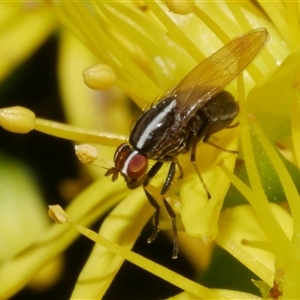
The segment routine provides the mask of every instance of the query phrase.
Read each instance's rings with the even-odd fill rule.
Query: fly
[[[233,153],[238,153],[235,151],[224,149],[208,141],[211,135],[225,128],[235,127],[230,125],[239,112],[239,107],[238,103],[231,94],[222,89],[240,74],[256,56],[267,42],[269,35],[265,28],[258,28],[236,38],[200,63],[176,85],[164,93],[160,99],[148,110],[141,115],[133,128],[129,137],[129,143],[123,143],[116,150],[114,157],[115,166],[106,172],[106,176],[112,175],[112,181],[115,181],[120,173],[127,184],[128,188],[133,189],[142,186],[149,201],[156,210],[154,217],[154,231],[148,240],[149,244],[155,239],[159,231],[159,222],[160,206],[147,189],[151,180],[166,162],[170,164],[168,174],[161,190],[161,196],[168,213],[172,219],[173,241],[173,249],[172,258],[177,258],[179,252],[175,212],[167,201],[165,196],[173,181],[177,165],[182,178],[183,171],[177,158],[179,154],[190,152],[190,159],[209,199],[211,196],[196,164],[196,152],[197,144],[202,141],[216,147],[221,150]],[[148,171],[148,159],[156,161]]]

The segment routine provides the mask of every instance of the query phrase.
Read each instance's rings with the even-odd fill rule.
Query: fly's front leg
[[[148,192],[147,187],[151,180],[157,173],[161,168],[163,164],[163,162],[156,162],[146,175],[146,178],[143,184],[144,191],[150,204],[156,209],[154,216],[154,226],[152,234],[148,239],[147,242],[150,243],[155,240],[156,237],[159,231],[159,220],[160,210],[160,206],[153,196]]]
[[[177,226],[176,215],[170,204],[168,202],[165,197],[166,192],[168,191],[174,179],[176,168],[176,163],[177,159],[174,159],[171,163],[166,180],[161,191],[161,195],[163,199],[164,204],[169,215],[172,219],[173,242],[173,249],[172,258],[175,259],[178,257],[179,250],[178,243]]]
[[[173,160],[171,163],[166,180],[162,188],[161,193],[162,198],[167,211],[169,215],[172,219],[173,241],[173,249],[172,258],[177,258],[179,250],[178,247],[178,240],[177,231],[176,216],[175,212],[167,201],[165,197],[166,192],[168,191],[173,181],[175,175],[177,158]],[[155,176],[162,166],[164,162],[156,162],[150,170],[147,175],[147,177],[143,185],[144,190],[147,197],[150,203],[156,210],[154,217],[154,227],[152,235],[147,239],[148,243],[151,243],[156,237],[159,231],[159,223],[160,207],[155,199],[147,189],[147,187],[151,179]]]

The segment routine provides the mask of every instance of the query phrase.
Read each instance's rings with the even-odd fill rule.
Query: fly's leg
[[[221,151],[229,153],[238,155],[240,153],[236,150],[233,150],[224,148],[217,145],[209,141],[202,140],[204,141],[202,142],[206,142],[205,143],[210,145]]]
[[[180,177],[180,179],[184,177],[184,171],[180,163],[177,158],[178,157],[174,157],[174,161],[178,167],[180,174],[179,179]]]
[[[237,127],[239,124],[239,122],[237,122],[233,124],[226,127],[225,129],[231,129]]]
[[[178,243],[177,226],[176,215],[170,204],[168,202],[165,197],[166,192],[168,191],[174,179],[176,168],[176,163],[177,159],[173,160],[175,161],[172,161],[170,166],[166,180],[161,191],[161,195],[163,199],[164,204],[168,213],[172,220],[173,241],[173,247],[172,258],[175,259],[178,257],[179,250]]]
[[[198,176],[203,187],[207,195],[207,199],[211,199],[211,195],[207,186],[204,180],[196,163],[196,151],[198,140],[197,133],[195,130],[193,133],[191,151],[191,159],[190,159]],[[238,155],[238,151],[234,150],[231,150],[223,148],[209,141],[209,135],[205,135],[202,141],[224,152],[230,153]]]
[[[191,147],[191,156],[190,160],[192,163],[196,172],[205,191],[208,199],[211,199],[211,195],[205,182],[202,176],[196,163],[196,153],[197,143],[202,140],[203,142],[212,146],[222,151],[229,153],[238,154],[239,151],[226,149],[215,144],[209,140],[210,136],[211,136],[211,132],[215,132],[218,131],[214,128],[215,124],[211,120],[210,116],[210,112],[211,111],[207,110],[204,118],[204,115],[197,115],[199,116],[192,121],[191,126],[192,135],[188,145]],[[223,128],[228,128],[228,129],[236,127],[239,123],[238,122],[234,124],[226,126],[225,123]],[[213,110],[213,106],[211,106],[212,111]]]
[[[151,180],[157,173],[161,168],[163,164],[163,162],[156,162],[149,171],[146,176],[146,178],[143,184],[144,191],[148,200],[152,206],[156,209],[154,216],[154,226],[152,234],[148,239],[147,242],[150,243],[155,240],[159,231],[159,223],[160,207],[159,205],[153,196],[148,192],[147,187]]]
[[[238,155],[240,153],[236,150],[232,150],[221,147],[209,141],[210,136],[205,136],[203,140],[204,143],[205,141],[205,143],[210,145],[221,151],[229,153]]]
[[[203,142],[204,142],[212,146],[221,151],[238,155],[239,154],[238,151],[234,150],[227,149],[219,146],[210,141],[209,142],[210,134],[207,134],[208,131],[210,126],[213,126],[208,124],[211,122],[208,122],[206,128],[204,135]],[[237,127],[239,124],[239,122],[237,122],[233,124],[226,127],[224,128],[228,129],[231,129]]]
[[[191,156],[190,161],[191,161],[196,172],[205,191],[208,199],[211,199],[211,195],[206,184],[204,180],[196,163],[196,151],[198,140],[197,133],[195,130],[193,133],[191,151]]]
[[[165,197],[166,192],[168,191],[173,181],[175,175],[177,158],[173,160],[171,163],[166,180],[162,188],[161,193],[162,198],[167,211],[169,215],[172,219],[173,241],[173,249],[172,258],[175,259],[178,257],[179,250],[178,245],[177,224],[176,219],[176,215],[170,204],[167,201]],[[148,192],[147,187],[151,179],[155,176],[162,166],[164,162],[156,162],[150,170],[147,175],[147,177],[143,185],[144,190],[147,197],[150,203],[156,210],[154,217],[154,227],[152,235],[148,238],[147,242],[150,243],[156,238],[159,231],[159,222],[160,206],[152,195]]]

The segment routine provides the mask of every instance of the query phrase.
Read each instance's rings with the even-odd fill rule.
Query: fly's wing
[[[176,98],[176,113],[177,119],[180,123],[180,127],[185,125],[195,113],[200,108],[210,99],[219,92],[241,72],[242,72],[255,57],[268,40],[269,34],[265,28],[258,28],[236,38],[206,59],[199,64],[174,87],[165,93],[161,99],[170,98]]]

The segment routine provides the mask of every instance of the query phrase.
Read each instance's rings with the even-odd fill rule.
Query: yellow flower
[[[215,241],[239,260],[266,284],[257,283],[263,292],[274,298],[281,294],[286,298],[300,297],[297,285],[299,220],[298,194],[283,161],[288,164],[273,147],[275,143],[298,162],[298,131],[299,125],[298,88],[299,67],[297,63],[299,34],[298,3],[271,3],[261,2],[259,7],[249,2],[189,2],[178,7],[176,1],[160,2],[58,2],[46,1],[58,17],[83,43],[92,52],[93,56],[83,50],[86,66],[80,66],[81,70],[90,64],[104,63],[110,67],[104,70],[106,88],[109,81],[122,90],[142,109],[159,95],[177,83],[199,62],[235,37],[256,27],[267,27],[271,37],[266,47],[238,80],[226,87],[241,103],[240,126],[230,130],[224,130],[216,135],[220,146],[229,149],[236,149],[240,132],[240,154],[234,175],[235,156],[231,154],[213,149],[208,145],[199,146],[197,150],[198,165],[212,197],[209,201],[190,162],[189,154],[178,157],[186,174],[184,179],[176,181],[168,195],[177,212],[181,230],[196,238],[191,242],[185,234],[180,235],[180,250],[196,264],[201,240],[207,243]],[[224,297],[236,299],[243,297],[254,298],[253,295],[230,291],[208,289],[128,251],[133,245],[154,210],[145,199],[142,189],[128,191],[122,181],[109,183],[101,176],[77,197],[66,209],[69,219],[69,224],[104,246],[96,245],[77,282],[71,298],[101,298],[106,292],[125,258],[181,288],[185,291],[180,297],[219,298]],[[65,33],[61,50],[60,72],[61,88],[67,115],[72,124],[89,129],[98,129],[100,133],[77,129],[39,119],[33,120],[34,129],[80,142],[103,145],[99,149],[100,157],[110,160],[117,145],[123,142],[128,133],[132,119],[125,97],[121,96],[120,104],[112,109],[101,102],[102,115],[97,106],[96,98],[105,94],[81,88],[75,62],[79,54],[76,41]],[[18,257],[0,269],[0,282],[6,282],[1,297],[8,297],[40,267],[67,247],[77,235],[67,227],[54,225],[32,248],[30,252]],[[251,205],[236,206],[220,211],[231,181],[238,190],[234,204],[243,196]],[[119,202],[103,223],[98,237],[78,226],[88,226]],[[151,182],[150,189],[156,199],[160,199],[159,190],[165,179],[167,169],[163,169]],[[283,194],[285,198],[274,200],[287,200],[291,211],[291,215],[276,204],[268,204],[276,188],[275,197]],[[18,279],[4,278],[6,274],[23,264],[32,264]],[[11,115],[10,110],[2,110],[3,119],[0,123],[7,128],[16,128],[15,124],[7,123],[6,115]],[[170,221],[162,219],[161,228],[170,229]],[[98,69],[91,69],[92,87],[98,86],[93,72]],[[27,111],[18,113],[27,120]],[[238,277],[227,269],[228,276]],[[276,186],[277,182],[281,184],[284,191]],[[293,143],[286,143],[290,136]],[[243,183],[238,176],[244,179],[248,183]]]

